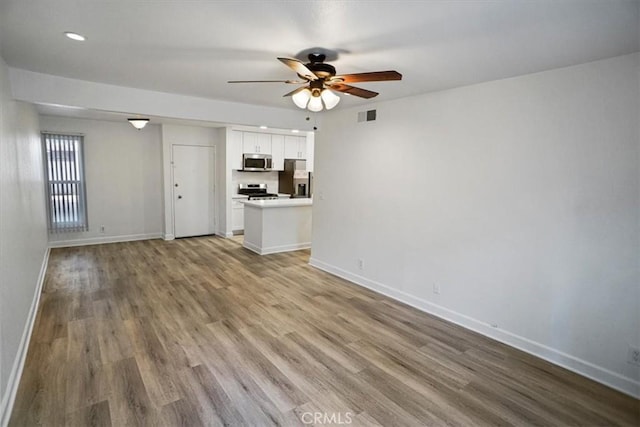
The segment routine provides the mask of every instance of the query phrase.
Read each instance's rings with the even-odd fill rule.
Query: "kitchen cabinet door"
[[[257,152],[261,154],[272,154],[272,135],[270,134],[258,133],[256,143],[257,148]]]
[[[280,135],[273,134],[271,137],[271,143],[272,165],[272,170],[283,171],[284,169],[284,161],[285,157],[284,150],[285,149],[284,136]]]
[[[228,145],[231,155],[231,170],[241,170],[243,165],[242,164],[243,144],[242,140],[243,136],[241,131],[237,131],[233,130],[235,131],[231,131],[230,140]]]
[[[244,229],[244,204],[238,201],[234,200],[232,202],[232,231],[240,231]]]
[[[299,137],[295,136],[285,136],[284,139],[285,148],[284,149],[284,153],[285,159],[300,159],[299,141]]]
[[[242,132],[242,137],[243,153],[259,153],[258,138],[258,134],[253,132]]]
[[[298,148],[300,159],[307,159],[307,148],[306,137],[298,137]]]
[[[243,138],[243,153],[252,153],[267,154],[271,154],[271,135],[269,134],[250,132],[242,132]]]

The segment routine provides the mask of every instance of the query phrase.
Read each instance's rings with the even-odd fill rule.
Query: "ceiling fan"
[[[326,55],[322,53],[312,53],[308,55],[309,63],[305,64],[297,59],[285,58],[277,58],[295,72],[301,80],[263,80],[241,81],[231,81],[227,83],[280,83],[305,85],[284,95],[285,97],[291,96],[294,103],[300,108],[307,108],[311,111],[317,112],[325,108],[329,110],[337,105],[340,99],[333,91],[340,92],[367,99],[377,96],[376,92],[352,86],[349,83],[401,80],[403,76],[396,71],[383,71],[336,75],[335,67],[325,62]]]

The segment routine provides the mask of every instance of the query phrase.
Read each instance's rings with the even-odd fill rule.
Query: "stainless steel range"
[[[238,194],[246,195],[250,196],[248,200],[267,200],[278,199],[278,194],[268,193],[267,184],[262,183],[260,184],[239,184]]]

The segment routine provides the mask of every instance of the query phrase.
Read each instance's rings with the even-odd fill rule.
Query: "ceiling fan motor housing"
[[[326,55],[319,53],[321,54],[309,54],[308,57],[310,62],[304,65],[311,71],[320,79],[325,79],[329,77],[335,76],[336,72],[335,68],[331,65],[324,62]],[[305,77],[299,74],[300,77],[304,78]]]
[[[307,68],[313,72],[318,78],[323,79],[334,76],[336,73],[335,67],[329,64],[323,63],[309,63],[305,64]],[[303,75],[298,74],[298,77],[305,78]]]

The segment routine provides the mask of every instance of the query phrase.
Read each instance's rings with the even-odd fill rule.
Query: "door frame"
[[[214,207],[213,211],[214,231],[212,234],[217,234],[218,224],[219,219],[218,214],[219,209],[218,202],[218,173],[217,150],[215,145],[203,144],[175,143],[170,143],[165,146],[165,153],[169,159],[168,170],[169,174],[165,173],[165,189],[164,196],[170,198],[170,202],[165,201],[165,225],[166,229],[163,237],[165,241],[175,239],[175,198],[174,175],[174,170],[173,147],[178,146],[207,147],[213,150],[213,189]]]

